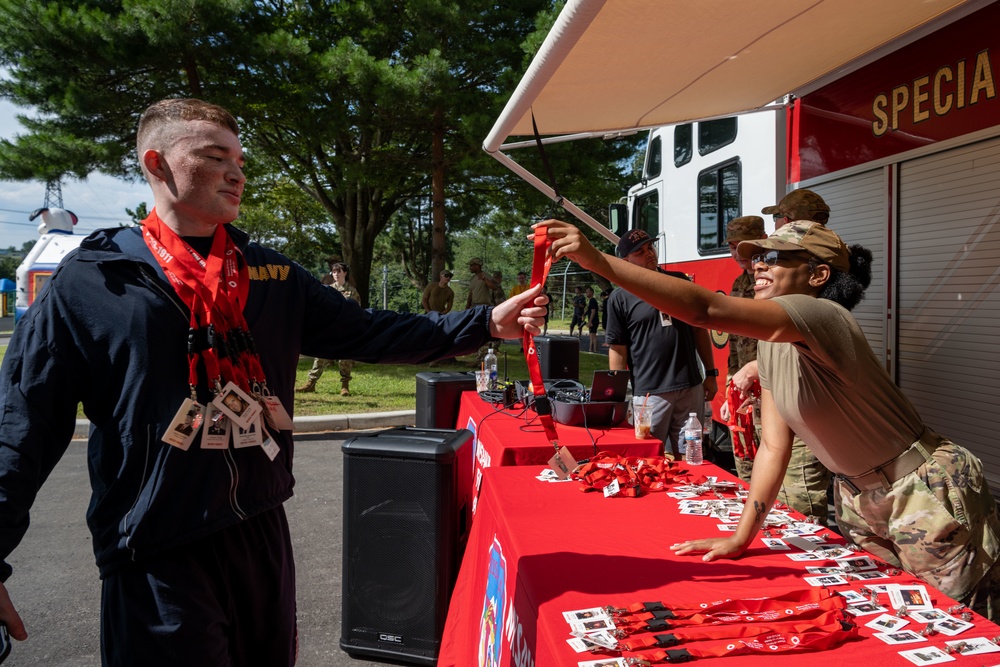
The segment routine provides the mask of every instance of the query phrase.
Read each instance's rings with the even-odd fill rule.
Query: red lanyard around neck
[[[253,348],[243,311],[249,289],[249,274],[238,250],[222,224],[216,227],[209,256],[204,258],[162,221],[154,209],[143,223],[143,238],[177,294],[190,311],[189,364],[189,382],[193,389],[198,383],[197,367],[201,359],[210,385],[217,389],[225,381],[233,381],[245,391],[252,391],[251,382],[266,384],[257,353]],[[202,344],[194,344],[197,338]]]

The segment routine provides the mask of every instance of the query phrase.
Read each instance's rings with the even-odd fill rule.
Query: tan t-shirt
[[[771,391],[778,411],[792,430],[805,442],[820,461],[833,472],[849,476],[862,474],[888,461],[902,452],[921,436],[924,427],[917,411],[892,380],[872,350],[857,322],[847,310],[835,302],[804,295],[789,295],[772,299],[787,312],[804,338],[800,343],[773,343],[759,341],[758,360],[761,386]]]

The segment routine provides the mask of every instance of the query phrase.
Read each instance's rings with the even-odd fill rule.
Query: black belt
[[[924,437],[931,434],[928,430],[906,450],[898,456],[862,475],[852,476],[837,475],[837,477],[853,491],[855,495],[862,492],[879,488],[889,491],[893,483],[901,479],[921,466],[925,461],[929,460],[932,453],[939,446],[939,442],[936,438]]]

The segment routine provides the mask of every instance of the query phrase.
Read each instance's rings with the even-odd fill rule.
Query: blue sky
[[[132,184],[95,173],[85,180],[67,179],[62,182],[63,203],[65,208],[74,212],[80,218],[75,233],[85,235],[96,229],[129,222],[125,209],[134,209],[141,201],[152,202],[151,192],[144,182]],[[30,181],[22,182],[0,181],[0,248],[14,247],[20,248],[23,243],[38,238],[37,221],[29,222],[28,217],[31,212],[43,205],[45,192],[45,183]],[[4,100],[0,100],[0,138],[10,139],[24,130],[15,118],[17,114],[30,115],[30,111],[15,106]]]

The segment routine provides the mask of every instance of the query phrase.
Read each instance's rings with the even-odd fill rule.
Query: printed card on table
[[[849,575],[852,579],[862,581],[869,581],[875,579],[888,579],[889,575],[879,571],[864,571],[860,572],[853,572]]]
[[[933,605],[925,586],[921,585],[910,585],[890,584],[886,586],[891,606],[897,610],[905,604],[907,610],[914,610],[918,609],[929,610],[933,609]]]
[[[857,604],[852,604],[845,610],[855,616],[862,616],[887,612],[888,609],[880,605],[869,602],[865,602]]]
[[[604,648],[617,649],[617,640],[607,630],[594,631],[596,632],[584,633],[575,632],[571,633],[576,637],[585,639]]]
[[[852,590],[847,590],[845,591],[836,591],[840,596],[844,597],[849,604],[859,604],[869,602],[868,598],[867,598],[859,592]]]
[[[818,575],[842,575],[846,574],[841,568],[826,566],[806,566],[806,571],[811,574]]]
[[[594,649],[598,649],[603,648],[584,637],[573,637],[567,640],[567,642],[574,651],[580,653],[588,652]]]
[[[790,551],[790,546],[783,540],[776,538],[761,538],[765,546],[772,550],[779,551]]]
[[[933,628],[942,634],[949,636],[955,636],[974,627],[972,623],[957,619],[952,618],[950,619],[934,622]]]
[[[599,607],[594,608],[582,609],[563,612],[564,619],[571,624],[576,623],[580,623],[591,620],[600,619],[609,619],[606,609]]]
[[[604,617],[579,621],[570,623],[571,633],[589,634],[603,630],[614,630],[615,624],[610,618]]]
[[[976,638],[970,638],[963,640],[956,640],[946,641],[945,644],[950,647],[958,647],[958,652],[964,655],[976,655],[980,654],[1000,652],[1000,647],[985,637],[978,637]]]
[[[909,624],[908,620],[889,614],[882,614],[864,625],[877,631],[885,633],[891,633],[899,630]]]
[[[839,566],[848,569],[853,568],[857,570],[876,570],[878,566],[870,556],[861,555],[835,559]]]
[[[879,639],[887,644],[894,645],[909,643],[924,642],[928,641],[927,638],[911,630],[899,630],[899,631],[883,633],[877,632],[871,636]]]
[[[940,649],[936,647],[925,647],[927,648],[913,649],[899,652],[900,656],[917,665],[931,665],[954,661],[956,659]]]
[[[820,576],[810,576],[804,577],[804,581],[813,586],[830,586],[847,585],[850,583],[843,575],[822,575]]]
[[[957,620],[945,612],[938,609],[923,610],[923,608],[911,611],[908,610],[908,616],[918,623],[929,623],[947,620]]]
[[[605,659],[590,661],[578,662],[578,667],[628,667],[625,658],[605,658]]]

